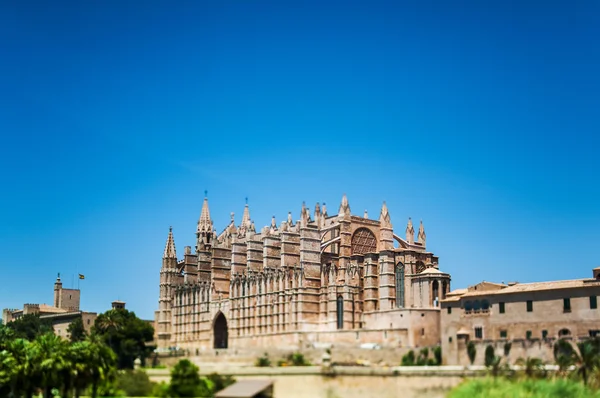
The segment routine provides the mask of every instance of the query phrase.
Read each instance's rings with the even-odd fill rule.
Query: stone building
[[[76,319],[81,318],[85,329],[89,332],[98,314],[91,312],[85,312],[80,310],[80,289],[68,289],[64,288],[59,274],[54,285],[54,298],[52,306],[45,304],[25,304],[23,309],[3,309],[3,324],[5,324],[28,314],[38,314],[41,319],[50,319],[56,334],[62,337],[69,338],[67,330],[70,323]]]
[[[593,277],[586,279],[553,281],[547,282],[502,284],[483,282],[465,289],[461,289],[450,292],[445,299],[441,301],[441,314],[442,350],[445,365],[465,365],[469,363],[465,345],[470,341],[475,341],[478,353],[475,360],[477,364],[483,364],[485,347],[491,345],[496,349],[497,355],[504,356],[504,345],[510,342],[509,361],[513,362],[520,357],[537,357],[547,362],[553,362],[553,344],[559,337],[577,341],[600,334],[600,311],[598,307],[597,298],[600,293],[600,267],[593,270]]]
[[[257,231],[246,204],[240,225],[236,226],[232,212],[230,224],[217,234],[210,216],[208,200],[204,199],[197,227],[195,252],[187,245],[182,260],[177,257],[172,230],[169,231],[160,272],[159,310],[155,312],[155,330],[159,349],[183,348],[188,349],[274,347],[299,348],[317,344],[356,345],[371,343],[393,347],[418,347],[438,344],[440,335],[439,301],[445,297],[450,288],[450,276],[439,270],[437,257],[426,250],[426,235],[421,222],[415,242],[415,230],[409,218],[405,240],[394,233],[387,207],[384,202],[378,219],[352,215],[345,195],[336,214],[329,215],[325,206],[316,205],[313,216],[303,203],[299,221],[293,221],[291,213],[278,225],[274,217],[269,225]]]

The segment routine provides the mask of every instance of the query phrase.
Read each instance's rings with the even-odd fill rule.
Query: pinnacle
[[[168,236],[164,251],[163,258],[177,258],[174,239],[172,229],[172,227],[170,227]]]

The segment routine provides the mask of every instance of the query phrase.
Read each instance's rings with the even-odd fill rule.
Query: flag
[[[79,274],[79,279],[81,279],[81,280],[85,279],[85,276],[83,274]]]

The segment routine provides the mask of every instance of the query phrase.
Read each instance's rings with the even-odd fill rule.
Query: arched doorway
[[[228,330],[227,321],[223,313],[219,312],[215,319],[213,327],[214,347],[216,349],[224,349],[228,348]]]

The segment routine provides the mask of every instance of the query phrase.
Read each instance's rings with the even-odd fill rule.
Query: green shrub
[[[160,383],[156,383],[153,387],[151,394],[152,397],[161,398],[168,398],[170,393],[170,387],[166,382],[162,382]]]
[[[446,398],[537,398],[541,397],[548,398],[600,398],[600,393],[587,388],[582,384],[572,380],[562,379],[550,380],[544,379],[516,381],[511,381],[500,378],[496,379],[484,379],[470,379],[453,389]]]
[[[187,359],[183,359],[177,363],[171,372],[171,382],[169,390],[170,394],[169,395],[173,397],[199,397],[209,396],[210,392],[206,382],[206,380],[200,378],[199,373],[199,368]]]
[[[442,365],[442,351],[441,346],[436,346],[433,350],[434,357],[435,359],[436,365]]]
[[[124,391],[128,396],[137,397],[143,397],[151,395],[154,385],[150,380],[146,372],[139,370],[126,370],[118,373],[115,384],[117,388]]]
[[[474,362],[476,357],[476,348],[474,343],[472,342],[474,341],[469,341],[467,345],[467,352],[469,360],[471,365],[473,365]]]
[[[255,362],[255,366],[260,367],[270,367],[271,365],[271,361],[269,358],[267,353],[264,353],[263,356],[259,357]]]
[[[296,352],[294,353],[289,355],[287,359],[288,359],[287,363],[293,366],[309,366],[311,365],[309,361],[305,359],[304,355],[302,353]]]
[[[401,366],[414,366],[415,364],[415,355],[414,351],[411,350],[403,356],[401,362]]]
[[[218,392],[235,383],[237,381],[230,375],[223,376],[216,373],[212,373],[206,376],[207,381],[211,384],[209,389],[214,393]]]
[[[486,367],[490,367],[494,363],[495,357],[495,351],[493,347],[494,346],[488,345],[485,350],[485,352],[484,363]]]

